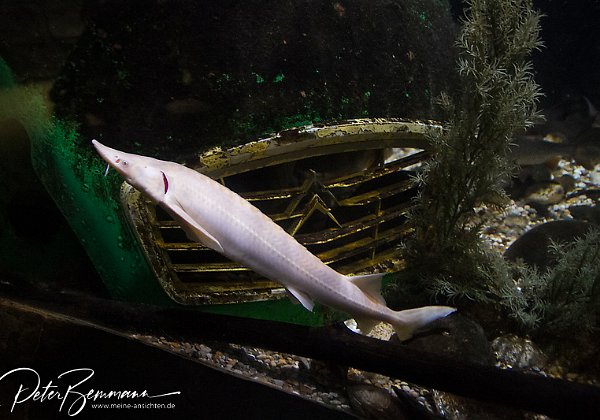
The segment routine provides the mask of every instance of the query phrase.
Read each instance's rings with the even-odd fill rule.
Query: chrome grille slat
[[[318,233],[318,240],[314,234],[302,234],[296,235],[296,239],[305,246],[322,244],[345,237],[352,234],[373,228],[377,225],[403,215],[406,213],[409,207],[407,204],[404,204],[389,210],[384,215],[377,217],[372,215],[356,220],[344,225],[340,229],[323,231]],[[171,242],[169,243],[162,243],[158,244],[165,250],[170,251],[187,250],[210,251],[210,249],[196,242]],[[172,228],[182,229],[175,221],[169,223]]]
[[[198,264],[172,264],[173,269],[177,272],[210,272],[237,271],[249,271],[248,268],[233,262],[227,262],[223,263],[203,263],[200,269]]]
[[[379,234],[377,238],[365,238],[348,244],[344,247],[340,247],[324,253],[317,254],[317,256],[327,264],[364,253],[364,248],[368,248],[390,242],[399,237],[401,233],[405,232],[406,228],[403,227]]]
[[[340,206],[360,206],[374,202],[374,201],[384,199],[400,193],[405,192],[413,186],[413,181],[407,180],[396,184],[373,191],[372,191],[346,199],[339,201]]]
[[[364,247],[370,247],[391,242],[406,232],[407,228],[403,226],[402,227],[386,231],[380,232],[376,238],[369,237],[348,243],[341,247],[337,247],[325,252],[318,253],[317,256],[327,264],[362,253],[364,253]],[[177,272],[210,272],[239,271],[246,271],[250,270],[242,265],[232,262],[223,262],[221,263],[203,263],[202,265],[194,264],[172,264],[173,269]]]
[[[408,209],[408,205],[404,204],[390,210],[384,215],[377,217],[372,215],[359,219],[355,220],[349,224],[345,225],[340,229],[320,232],[318,243],[314,238],[314,234],[309,234],[297,235],[296,238],[299,242],[305,245],[310,245],[323,243],[342,238],[355,233],[370,229],[372,229],[378,225],[397,217],[403,216]]]

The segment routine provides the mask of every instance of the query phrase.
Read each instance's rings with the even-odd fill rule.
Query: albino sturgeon
[[[312,311],[314,306],[313,300],[353,316],[362,332],[368,332],[379,320],[391,323],[401,341],[410,338],[414,330],[436,319],[454,312],[455,308],[440,306],[430,306],[400,311],[393,311],[387,307],[381,295],[381,274],[354,276],[344,276],[326,265],[262,212],[234,192],[208,177],[180,164],[122,152],[105,146],[93,139],[93,144],[102,158],[122,175],[129,184],[147,195],[170,214],[179,223],[190,239],[198,242],[250,268],[262,276],[282,284],[307,310]]]

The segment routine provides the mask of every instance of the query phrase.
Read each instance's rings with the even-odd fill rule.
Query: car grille
[[[399,269],[402,265],[396,246],[409,232],[406,222],[406,214],[415,192],[410,169],[421,162],[425,156],[424,147],[424,134],[429,130],[441,128],[433,123],[395,120],[369,120],[350,121],[334,125],[313,126],[281,132],[274,136],[227,150],[214,149],[204,153],[188,165],[228,186],[261,210],[327,264],[343,274]],[[190,241],[177,223],[128,184],[124,183],[121,190],[122,201],[154,272],[166,292],[176,301],[183,304],[214,304],[243,302],[279,298],[285,294],[280,284],[260,277],[245,267],[197,243]]]

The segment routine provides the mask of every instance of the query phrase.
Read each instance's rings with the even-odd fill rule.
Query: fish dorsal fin
[[[346,276],[347,279],[361,289],[361,291],[374,301],[382,305],[386,305],[385,301],[381,294],[382,278],[385,273],[375,273],[377,274],[372,274],[352,276]]]
[[[220,253],[225,252],[220,242],[208,232],[198,223],[183,209],[179,203],[167,203],[165,206],[166,210],[172,214],[180,223],[182,228],[190,240],[198,242]]]
[[[306,293],[298,291],[298,290],[291,288],[288,287],[287,289],[294,298],[298,300],[303,306],[305,308],[310,311],[312,311],[314,307],[314,303],[310,297]]]

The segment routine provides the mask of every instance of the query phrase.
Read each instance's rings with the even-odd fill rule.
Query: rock
[[[397,396],[400,404],[404,413],[408,415],[410,419],[417,420],[423,420],[442,419],[442,417],[434,413],[431,406],[424,396],[420,396],[414,397],[396,387],[392,388]]]
[[[368,419],[388,419],[393,420],[411,419],[403,409],[398,399],[393,397],[390,393],[382,389],[372,385],[362,384],[349,384],[346,389],[350,404],[355,411],[362,417]]]
[[[301,395],[309,396],[313,394],[316,388],[313,386],[307,384],[301,383],[299,385],[299,391]]]
[[[460,313],[454,313],[444,318],[439,319],[416,331],[413,339],[404,344],[414,350],[431,352],[435,354],[443,354],[449,357],[453,357],[468,362],[484,365],[488,365],[492,364],[492,352],[482,327],[478,324]]]
[[[506,226],[523,228],[524,227],[528,225],[529,221],[527,218],[521,215],[510,215],[505,218],[504,223]]]
[[[457,396],[449,393],[434,391],[432,396],[434,401],[437,412],[442,416],[440,417],[451,420],[464,420],[468,419],[487,420],[509,420],[530,418],[524,412],[504,406],[495,404],[487,403]]]
[[[539,182],[532,185],[525,190],[524,199],[527,203],[545,206],[556,204],[562,201],[565,196],[565,190],[560,183],[552,181],[546,182]]]
[[[491,347],[495,354],[498,361],[501,365],[515,369],[541,369],[545,366],[547,359],[543,352],[530,340],[525,338],[514,335],[507,335],[495,338],[492,342]]]
[[[311,359],[304,357],[298,357],[299,365],[299,367],[300,369],[309,371],[311,369],[311,365],[312,363]]]
[[[443,392],[433,391],[432,396],[437,410],[444,418],[453,419],[505,420],[520,418],[529,418],[524,412],[504,406],[477,401]],[[545,366],[546,357],[530,340],[512,335],[495,338],[491,346],[500,364],[505,367],[535,370]]]
[[[597,111],[592,102],[586,96],[580,95],[564,95],[555,99],[544,111],[546,119],[542,122],[529,129],[527,133],[540,135],[554,143],[581,144],[585,142],[585,135],[588,130],[594,126],[597,115]]]
[[[536,165],[530,165],[522,167],[518,175],[518,179],[523,182],[534,183],[536,182],[549,181],[552,179],[552,174],[550,169],[547,165],[543,164]]]
[[[598,185],[600,185],[600,172],[598,171],[593,171],[590,175],[590,179],[591,183],[597,186]]]
[[[550,161],[555,161],[557,157],[568,157],[573,155],[575,149],[574,145],[566,143],[560,143],[548,141],[541,135],[528,135],[524,136],[518,136],[514,139],[514,143],[511,149],[511,158],[519,165],[535,165],[544,164]]]
[[[583,133],[576,139],[577,147],[575,154],[575,160],[586,169],[593,170],[596,164],[600,163],[600,127],[592,127]]]
[[[556,260],[549,251],[549,246],[552,242],[571,242],[577,238],[586,234],[590,229],[592,225],[586,222],[571,220],[560,220],[543,224],[535,227],[523,235],[512,244],[504,254],[504,257],[510,261],[515,261],[520,260],[528,265],[537,267],[542,273],[556,264]]]
[[[600,206],[597,205],[593,206],[578,205],[580,206],[573,206],[569,207],[569,211],[573,218],[581,221],[585,221],[596,224],[600,224]]]
[[[565,192],[569,192],[574,190],[576,188],[576,184],[577,182],[573,176],[568,174],[562,174],[557,180],[563,188]]]

